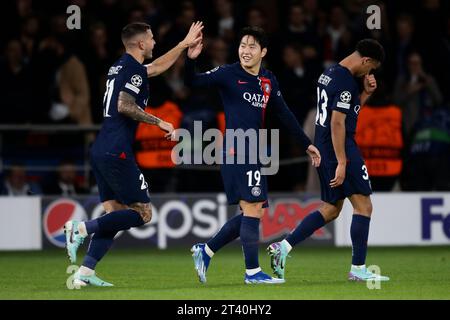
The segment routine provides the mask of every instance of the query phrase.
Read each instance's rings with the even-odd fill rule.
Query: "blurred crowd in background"
[[[102,103],[108,69],[123,52],[120,36],[121,28],[130,22],[141,21],[150,23],[156,42],[153,58],[159,57],[183,39],[193,21],[204,20],[204,51],[198,60],[199,71],[206,71],[220,65],[237,61],[237,36],[241,28],[248,25],[262,27],[268,33],[270,42],[264,66],[274,72],[278,79],[285,100],[308,134],[313,137],[316,106],[316,82],[322,71],[352,52],[357,41],[367,37],[379,40],[386,50],[386,60],[381,69],[375,72],[379,87],[376,93],[368,102],[367,125],[359,134],[364,156],[376,160],[369,170],[374,191],[406,190],[450,190],[450,2],[442,0],[386,1],[347,0],[335,1],[305,0],[292,1],[262,0],[247,1],[217,0],[204,1],[198,0],[169,1],[155,0],[90,0],[56,1],[19,0],[3,2],[3,16],[0,22],[0,72],[1,110],[0,125],[47,124],[95,125],[102,122]],[[88,170],[80,170],[86,163],[86,148],[96,132],[45,132],[0,130],[1,139],[2,175],[0,194],[83,194],[95,192],[95,183]],[[223,126],[223,108],[216,92],[188,88],[183,81],[184,60],[183,56],[163,75],[150,79],[149,111],[174,122],[175,127],[191,128],[194,120],[202,121],[204,129]],[[194,192],[223,190],[218,170],[191,170],[175,168],[164,159],[170,146],[161,142],[151,129],[139,127],[135,152],[142,152],[140,162],[152,192]],[[269,178],[269,191],[320,192],[309,163],[292,161],[287,165],[283,165],[277,175]],[[281,128],[280,150],[282,159],[301,159],[305,154],[272,116],[269,103],[267,118],[269,128]],[[81,8],[81,30],[70,30],[66,28],[67,8],[71,3]],[[368,30],[366,7],[374,4],[381,8],[381,30]],[[33,170],[35,166],[57,168],[53,170]]]

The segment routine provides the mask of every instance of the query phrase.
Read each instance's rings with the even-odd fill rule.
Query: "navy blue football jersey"
[[[296,138],[298,142],[305,150],[312,143],[304,133],[295,117],[286,104],[282,96],[276,77],[268,70],[261,68],[258,75],[251,75],[243,69],[239,62],[229,65],[224,65],[204,73],[195,74],[195,65],[193,60],[186,59],[186,82],[191,85],[198,86],[218,87],[224,108],[226,129],[236,130],[255,130],[258,138],[259,129],[264,129],[266,111],[268,104],[275,109],[275,113],[280,119],[282,123]],[[261,174],[261,163],[252,164],[248,156],[257,150],[250,150],[246,139],[246,148],[245,155],[239,154],[240,150],[236,150],[236,141],[226,141],[231,138],[225,135],[224,142],[224,147],[233,146],[227,150],[224,150],[223,157],[235,157],[239,160],[244,160],[245,164],[227,164],[228,160],[220,167],[225,190],[229,204],[237,204],[241,199],[250,202],[264,202],[263,207],[268,207],[267,198],[267,176]],[[259,159],[258,154],[252,159]]]
[[[251,129],[258,130],[264,128],[266,109],[269,102],[276,110],[276,114],[305,150],[312,143],[304,133],[295,117],[286,104],[282,96],[277,79],[269,70],[262,68],[257,76],[250,74],[243,69],[239,62],[228,65],[223,65],[207,72],[203,73],[195,73],[195,61],[188,58],[186,61],[186,82],[191,85],[198,86],[208,86],[212,88],[218,88],[224,108],[226,128],[236,130],[240,129],[245,130]]]
[[[111,154],[118,155],[124,152],[128,156],[133,156],[132,147],[138,122],[118,112],[118,101],[119,93],[123,91],[133,96],[137,105],[144,110],[147,104],[149,93],[147,73],[146,67],[140,63],[127,53],[125,53],[109,70],[103,102],[103,110],[104,120],[100,131],[92,148],[92,152],[98,154]]]
[[[357,121],[360,108],[360,98],[359,87],[349,69],[337,64],[325,70],[318,79],[317,92],[317,110],[315,122],[315,145],[320,151],[322,158],[322,162],[337,162],[332,142],[330,122],[333,111],[339,111],[347,115],[345,120],[346,132],[345,151],[348,159],[356,158],[361,158],[361,156],[354,137],[356,130]]]

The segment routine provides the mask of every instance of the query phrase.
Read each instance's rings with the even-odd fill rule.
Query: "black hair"
[[[25,165],[22,161],[18,160],[14,160],[12,161],[11,161],[8,168],[4,170],[4,175],[5,177],[9,177],[12,173],[13,169],[18,167],[23,169],[25,172]]]
[[[151,29],[151,27],[149,24],[141,22],[134,22],[125,26],[122,30],[121,34],[121,38],[124,43],[135,36],[142,33],[146,33],[147,31]]]
[[[246,27],[241,30],[239,37],[239,41],[241,41],[244,36],[252,36],[255,40],[261,47],[261,49],[267,48],[268,46],[268,38],[266,34],[262,28],[254,26],[250,26],[252,27]]]
[[[363,57],[368,57],[378,61],[381,63],[383,62],[385,58],[385,54],[383,46],[377,41],[373,39],[363,39],[358,42],[356,46],[356,51]]]

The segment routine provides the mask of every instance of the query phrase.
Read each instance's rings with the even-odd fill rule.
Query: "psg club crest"
[[[260,83],[261,90],[263,91],[264,95],[270,95],[271,89],[271,83],[270,79],[263,77],[259,77],[258,79]]]
[[[256,186],[252,188],[251,191],[252,195],[256,197],[260,196],[261,194],[261,188]]]

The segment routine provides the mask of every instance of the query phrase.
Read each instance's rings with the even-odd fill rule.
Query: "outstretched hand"
[[[184,39],[181,43],[181,45],[185,48],[191,47],[192,46],[196,44],[200,41],[201,41],[202,35],[201,31],[204,27],[202,21],[198,21],[194,23],[193,23],[190,28],[188,33]]]
[[[198,40],[198,41],[188,48],[188,52],[187,54],[190,59],[195,59],[199,56],[202,51],[203,47],[202,37],[201,36]]]

